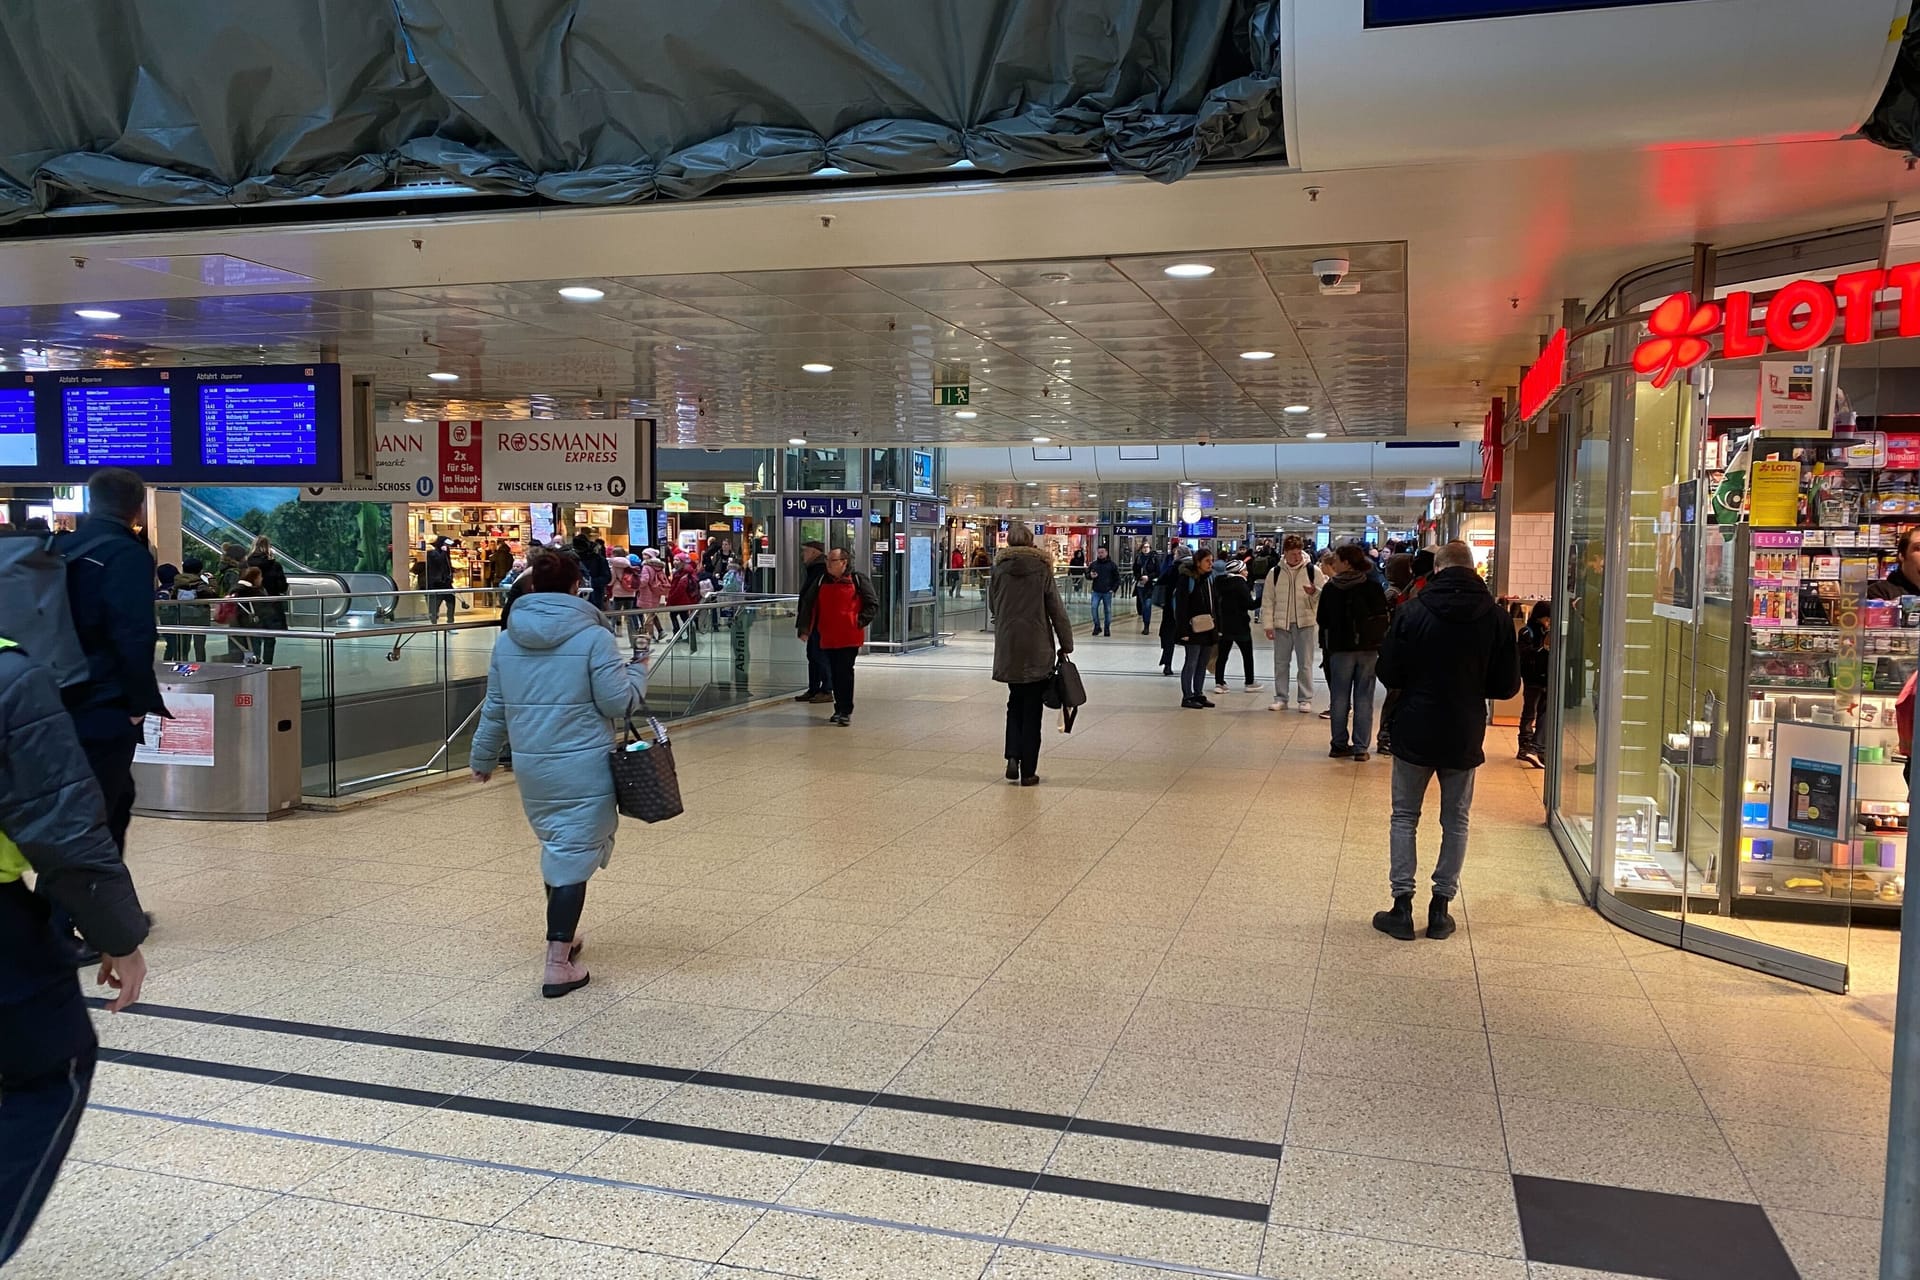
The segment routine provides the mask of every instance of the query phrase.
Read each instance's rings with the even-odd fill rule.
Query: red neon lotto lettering
[[[1544,347],[1538,360],[1525,374],[1520,384],[1518,406],[1521,419],[1531,419],[1565,383],[1565,369],[1568,337],[1566,329],[1562,328],[1552,335]]]
[[[1900,290],[1899,332],[1902,337],[1920,337],[1920,261],[1884,270],[1874,269],[1840,275],[1831,285],[1802,279],[1785,285],[1769,300],[1761,333],[1753,329],[1751,292],[1729,292],[1722,307],[1706,302],[1696,308],[1689,293],[1674,293],[1646,317],[1650,336],[1636,347],[1631,363],[1638,372],[1653,375],[1654,386],[1665,387],[1677,373],[1705,360],[1713,351],[1707,335],[1718,326],[1721,358],[1736,359],[1761,355],[1770,348],[1791,352],[1806,351],[1831,341],[1835,322],[1844,321],[1840,341],[1846,344],[1866,343],[1874,338],[1876,302],[1884,288]]]
[[[1823,343],[1831,333],[1837,314],[1837,305],[1831,290],[1825,285],[1809,281],[1795,281],[1781,288],[1769,304],[1766,325],[1767,336],[1772,345],[1784,351],[1805,351]],[[1805,319],[1797,318],[1801,307],[1807,308]]]

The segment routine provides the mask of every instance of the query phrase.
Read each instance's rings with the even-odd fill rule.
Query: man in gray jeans
[[[1269,710],[1285,712],[1289,705],[1289,666],[1293,666],[1297,695],[1296,710],[1303,715],[1313,712],[1312,670],[1317,629],[1318,576],[1306,553],[1303,539],[1298,534],[1288,534],[1263,583],[1264,632],[1274,646],[1275,695]]]
[[[1447,906],[1459,891],[1459,878],[1466,853],[1475,771],[1482,762],[1488,699],[1508,698],[1519,690],[1520,675],[1514,626],[1475,571],[1469,545],[1456,539],[1439,550],[1426,589],[1398,609],[1378,655],[1377,676],[1386,687],[1400,692],[1392,713],[1393,766],[1390,836],[1392,909],[1374,914],[1373,927],[1403,941],[1415,939],[1413,905],[1418,871],[1417,830],[1427,788],[1437,775],[1440,784],[1442,837],[1429,908],[1428,938],[1446,939],[1456,928]]]

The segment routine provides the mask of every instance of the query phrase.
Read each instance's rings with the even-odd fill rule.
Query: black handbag
[[[1077,715],[1078,708],[1086,703],[1086,693],[1078,669],[1064,653],[1057,657],[1055,669],[1042,696],[1045,705],[1062,711],[1062,731],[1070,733]]]
[[[625,738],[610,752],[609,759],[619,814],[649,823],[670,820],[684,811],[668,734],[660,721],[647,711],[643,700],[641,706],[653,735],[651,745],[635,750],[631,745],[641,740],[630,709],[625,721]]]

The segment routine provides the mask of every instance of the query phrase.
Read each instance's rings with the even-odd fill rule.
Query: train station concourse
[[[19,0],[0,12],[0,343],[0,1280],[1173,1280],[1920,1280],[1920,944],[1903,948],[1920,595],[1920,11],[1914,0],[722,1],[290,0],[92,7]]]

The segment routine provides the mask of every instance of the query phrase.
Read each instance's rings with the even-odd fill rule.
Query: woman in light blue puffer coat
[[[547,895],[548,943],[542,995],[556,998],[587,984],[589,972],[577,962],[582,945],[577,933],[589,877],[611,858],[618,817],[608,756],[616,741],[608,719],[625,716],[636,699],[639,668],[626,665],[598,609],[575,593],[581,579],[580,565],[567,555],[537,555],[528,570],[532,590],[516,603],[493,650],[486,693],[470,756],[475,781],[489,780],[509,742],[524,811],[542,846],[541,867]]]

